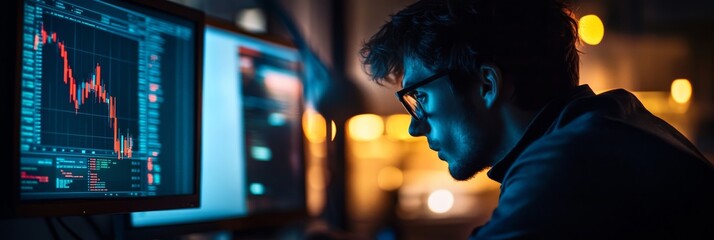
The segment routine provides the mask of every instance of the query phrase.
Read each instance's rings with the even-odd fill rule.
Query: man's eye
[[[423,104],[424,102],[425,104],[426,96],[426,95],[421,93],[417,93],[416,95],[415,93],[415,97],[418,102]]]

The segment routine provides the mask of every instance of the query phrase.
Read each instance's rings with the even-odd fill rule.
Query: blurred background
[[[410,118],[394,98],[395,87],[377,85],[369,81],[361,66],[358,52],[362,44],[394,13],[414,1],[408,0],[347,0],[343,1],[321,0],[287,0],[279,2],[290,16],[306,43],[324,66],[332,72],[329,77],[307,86],[307,92],[323,88],[327,92],[323,98],[314,98],[303,118],[303,127],[306,133],[308,210],[321,226],[342,237],[358,239],[441,239],[464,238],[473,228],[486,222],[497,203],[499,184],[489,179],[482,173],[467,181],[454,181],[448,173],[447,166],[429,149],[424,138],[413,138],[406,133]],[[581,53],[580,83],[590,85],[597,93],[621,87],[634,92],[651,112],[670,123],[704,151],[710,160],[714,151],[714,122],[711,111],[714,94],[714,2],[691,0],[675,1],[653,0],[580,0],[571,1],[574,13],[580,23]],[[262,11],[258,2],[227,0],[175,0],[180,3],[203,10],[208,14],[231,21],[248,30],[279,35],[287,39],[297,39],[286,28],[286,23],[273,13]]]
[[[286,235],[288,239],[323,236],[344,239],[464,239],[473,228],[486,223],[497,204],[499,184],[487,178],[484,171],[468,181],[455,181],[449,175],[446,163],[438,159],[436,154],[428,148],[425,138],[414,138],[407,134],[410,117],[394,97],[397,87],[377,85],[369,81],[361,66],[358,52],[362,44],[393,14],[414,0],[280,0],[278,5],[287,12],[289,20],[275,12],[264,9],[258,0],[171,0],[178,3],[204,11],[207,15],[234,23],[244,30],[260,34],[269,34],[295,42],[304,41],[314,59],[306,62],[307,77],[313,79],[305,85],[308,105],[302,119],[305,136],[307,205],[310,220],[295,233]],[[700,148],[711,161],[714,155],[714,117],[711,110],[714,100],[714,1],[686,0],[675,1],[653,0],[577,0],[572,2],[574,14],[580,22],[581,52],[580,84],[589,84],[597,93],[620,87],[634,92],[651,112],[670,123]],[[180,237],[187,239],[208,239],[221,237],[208,234]],[[20,220],[3,225],[25,224]]]

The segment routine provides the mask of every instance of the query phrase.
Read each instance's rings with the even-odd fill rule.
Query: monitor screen
[[[19,215],[54,215],[108,213],[144,210],[194,207],[198,205],[198,179],[200,132],[200,73],[203,24],[200,12],[162,1],[149,1],[25,0],[20,3],[20,54],[17,96],[17,147],[18,153],[17,186],[19,193]]]
[[[128,225],[131,238],[145,236],[147,231],[175,234],[193,231],[205,231],[219,228],[238,228],[250,226],[256,222],[242,221],[259,215],[282,214],[305,212],[305,188],[301,122],[302,102],[302,84],[300,78],[299,54],[294,48],[219,26],[215,23],[206,27],[204,58],[203,125],[201,207],[196,209],[142,212],[132,213]],[[176,229],[166,230],[168,226]]]

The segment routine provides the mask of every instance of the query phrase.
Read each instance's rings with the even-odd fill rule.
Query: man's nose
[[[412,117],[410,123],[408,131],[410,135],[415,137],[424,136],[426,132],[428,125],[427,127],[426,121],[422,120],[417,120],[416,118]]]

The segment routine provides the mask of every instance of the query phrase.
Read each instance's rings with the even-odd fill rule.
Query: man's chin
[[[468,180],[475,175],[475,173],[471,174],[467,173],[468,172],[462,171],[465,169],[454,169],[450,167],[449,169],[450,175],[451,175],[453,179],[460,181],[464,181]]]
[[[456,180],[461,181],[465,181],[470,179],[476,175],[479,172],[485,169],[486,167],[473,166],[467,165],[462,165],[449,163],[449,171],[451,176]]]

